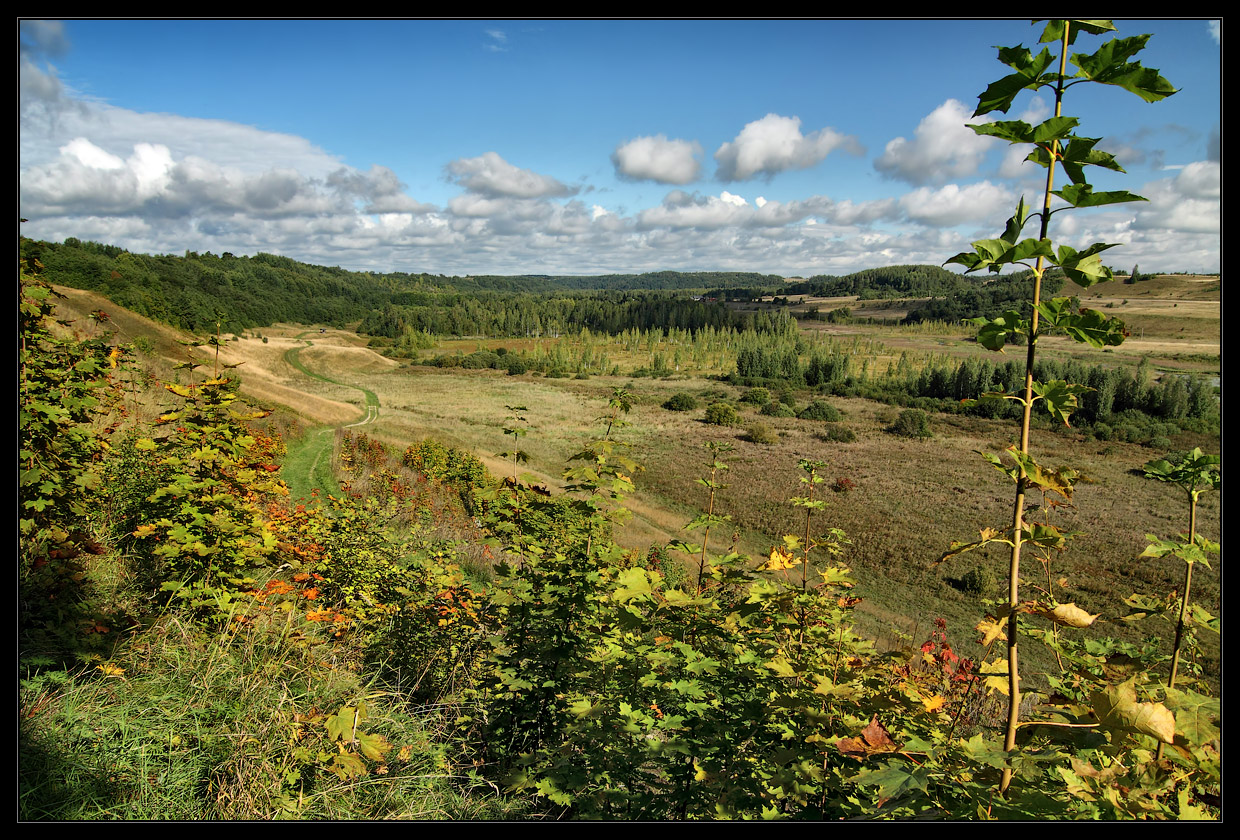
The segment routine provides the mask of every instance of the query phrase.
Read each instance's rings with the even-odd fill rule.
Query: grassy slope
[[[727,440],[737,447],[720,505],[736,519],[738,547],[757,556],[768,551],[772,539],[794,528],[795,514],[785,501],[798,493],[796,459],[825,459],[832,478],[847,477],[857,485],[850,494],[832,494],[820,525],[844,528],[853,542],[848,558],[863,580],[864,612],[875,635],[919,634],[935,616],[947,616],[960,644],[982,607],[951,585],[980,558],[973,555],[930,568],[953,540],[971,540],[981,527],[998,525],[1009,516],[1010,486],[974,452],[1001,452],[1014,438],[1013,426],[979,419],[936,416],[930,442],[905,441],[884,433],[896,410],[864,400],[834,400],[858,438],[854,444],[825,443],[816,437],[814,423],[758,416],[746,406],[745,423],[760,419],[781,435],[778,445],[765,446],[740,440],[742,429],[725,429],[700,423],[702,411],[679,414],[663,410],[659,404],[677,390],[739,397],[739,390],[699,379],[657,380],[600,377],[587,381],[510,377],[496,371],[459,371],[397,365],[360,346],[365,340],[343,331],[311,334],[316,345],[292,352],[304,327],[267,330],[269,345],[252,337],[229,343],[227,353],[247,361],[242,379],[273,399],[292,391],[291,407],[313,420],[335,426],[355,421],[364,402],[384,408],[367,432],[400,449],[424,436],[476,451],[494,474],[507,474],[511,467],[494,455],[508,446],[502,431],[509,405],[525,405],[533,428],[521,445],[532,457],[523,471],[554,487],[566,460],[590,435],[606,394],[616,385],[626,385],[639,397],[625,433],[645,467],[629,505],[637,515],[618,537],[638,548],[686,535],[680,529],[705,499],[699,485],[706,440]],[[1096,483],[1081,487],[1065,523],[1085,533],[1051,569],[1052,576],[1068,575],[1070,588],[1056,594],[1110,618],[1120,607],[1119,600],[1134,590],[1170,591],[1179,581],[1180,569],[1136,560],[1148,531],[1168,537],[1183,526],[1179,500],[1165,488],[1132,473],[1158,453],[1135,445],[1095,442],[1043,431],[1035,433],[1034,453],[1051,466],[1075,461]],[[1114,302],[1150,319],[1204,302],[1200,332],[1208,345],[1218,330],[1217,286],[1196,278],[1162,278],[1133,286],[1117,284],[1094,303]],[[976,345],[931,331],[877,330],[885,346],[900,342],[939,352],[984,355]],[[309,434],[290,453],[291,486],[305,473],[307,495],[313,471],[321,485],[327,436]],[[1195,596],[1209,608],[1219,606],[1218,572],[1202,571],[1194,582]],[[1208,495],[1203,503],[1201,533],[1220,538],[1220,503]],[[1218,442],[1184,437],[1173,445],[1218,451]],[[1031,559],[1027,579],[1042,582],[1047,574]],[[1166,352],[1181,339],[1171,338],[1159,346]],[[271,382],[284,386],[278,395],[268,389]],[[1003,565],[996,553],[984,562]]]

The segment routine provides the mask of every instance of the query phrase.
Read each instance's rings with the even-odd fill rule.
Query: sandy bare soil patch
[[[337,389],[339,394],[324,394],[324,383],[308,378],[285,360],[287,350],[305,346],[304,342],[287,337],[268,337],[267,344],[258,339],[241,339],[229,343],[219,352],[222,364],[243,364],[235,370],[242,380],[242,392],[264,403],[276,402],[285,405],[316,423],[335,425],[356,420],[361,410],[357,401],[351,402],[339,397],[356,395],[351,389]],[[199,350],[198,354],[207,366],[214,363],[214,354]]]
[[[320,337],[312,339],[313,345],[302,350],[300,356],[302,363],[312,370],[325,376],[355,376],[359,374],[379,373],[399,367],[399,363],[384,357],[365,347],[349,346],[342,346],[320,343]]]

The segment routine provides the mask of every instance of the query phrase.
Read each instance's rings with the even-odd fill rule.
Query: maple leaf
[[[872,720],[861,733],[861,738],[843,738],[836,742],[836,746],[840,751],[858,758],[863,758],[873,755],[890,752],[894,752],[900,749],[899,745],[891,739],[887,730],[877,719],[876,714]]]

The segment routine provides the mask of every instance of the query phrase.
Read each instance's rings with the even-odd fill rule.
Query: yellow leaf
[[[922,699],[922,703],[928,712],[933,712],[938,710],[944,706],[946,702],[946,698],[936,695],[931,697]]]
[[[103,673],[104,676],[120,676],[124,674],[125,670],[109,662],[106,662],[96,667]]]
[[[988,693],[993,690],[997,690],[1005,696],[1009,694],[1008,673],[1008,667],[1007,662],[1001,659],[997,659],[981,665],[980,673],[987,676],[984,683]]]
[[[983,633],[983,637],[978,643],[984,646],[988,646],[997,639],[1007,642],[1007,637],[1004,631],[1007,621],[1006,616],[997,620],[988,616],[981,621],[975,626],[975,630],[979,631]]]
[[[788,569],[798,565],[799,561],[788,551],[784,547],[776,546],[771,549],[769,560],[763,568],[770,571],[780,571]]]
[[[1079,628],[1089,627],[1100,614],[1090,614],[1078,607],[1074,603],[1060,604],[1052,608],[1048,605],[1036,603],[1029,607],[1029,612],[1048,618],[1057,624]]]

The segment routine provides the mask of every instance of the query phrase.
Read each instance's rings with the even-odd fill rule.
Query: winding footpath
[[[296,337],[305,342],[305,346],[292,348],[285,352],[284,358],[292,367],[310,378],[361,391],[365,398],[365,408],[363,416],[355,422],[322,428],[313,433],[307,433],[301,440],[289,447],[285,460],[284,479],[289,488],[290,498],[310,500],[312,496],[312,490],[317,487],[336,489],[329,470],[315,479],[316,471],[326,464],[324,456],[330,457],[335,431],[339,428],[350,428],[372,424],[377,421],[380,414],[380,405],[378,397],[374,392],[353,384],[332,379],[309,370],[300,359],[301,350],[314,345],[303,334]]]

